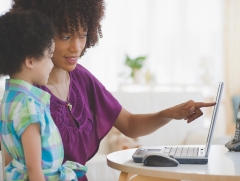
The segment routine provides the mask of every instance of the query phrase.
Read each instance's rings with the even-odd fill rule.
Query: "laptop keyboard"
[[[199,148],[195,147],[197,148],[191,147],[165,147],[164,153],[162,153],[170,156],[188,156],[186,157],[190,156],[188,157],[194,156],[198,156],[198,152]]]

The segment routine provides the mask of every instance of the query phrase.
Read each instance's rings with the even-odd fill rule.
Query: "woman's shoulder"
[[[74,81],[75,85],[76,85],[80,87],[84,87],[84,88],[89,94],[89,96],[91,92],[95,92],[93,93],[100,92],[98,93],[108,92],[105,87],[91,72],[81,65],[79,64],[77,64],[76,68],[71,72],[72,84]]]
[[[100,83],[98,79],[88,70],[83,66],[79,64],[77,64],[76,68],[71,72],[72,78],[77,80],[80,81],[80,80],[84,82],[85,83],[89,84],[89,83],[91,84],[92,83],[96,84],[95,83],[99,84]]]
[[[71,73],[75,75],[75,74],[79,74],[77,75],[81,74],[87,76],[93,76],[92,73],[88,70],[86,69],[88,68],[86,68],[80,64],[77,64],[76,67]]]

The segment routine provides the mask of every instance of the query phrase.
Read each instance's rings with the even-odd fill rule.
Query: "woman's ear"
[[[34,58],[32,57],[26,57],[24,63],[26,67],[30,69],[34,68]]]

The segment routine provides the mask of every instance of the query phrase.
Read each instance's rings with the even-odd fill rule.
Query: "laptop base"
[[[188,159],[180,158],[172,157],[174,158],[181,164],[207,164],[208,163],[208,159],[206,158],[191,159],[187,158]]]
[[[134,162],[137,163],[142,163],[142,160],[145,155],[153,153],[158,154],[158,153],[162,153],[162,149],[158,147],[154,149],[152,146],[151,149],[146,148],[142,147],[139,147],[132,156]],[[186,157],[170,156],[175,159],[181,164],[207,164],[208,162],[208,158],[204,157],[205,156],[193,157]]]

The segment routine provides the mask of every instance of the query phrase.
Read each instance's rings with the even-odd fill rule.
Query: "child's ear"
[[[26,57],[24,63],[26,67],[31,69],[34,68],[34,58],[32,57]]]

